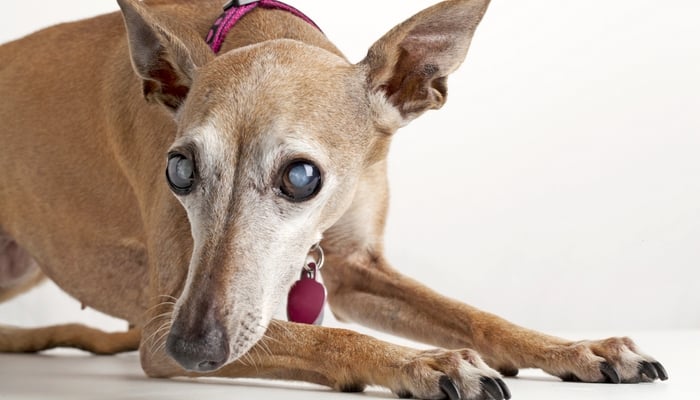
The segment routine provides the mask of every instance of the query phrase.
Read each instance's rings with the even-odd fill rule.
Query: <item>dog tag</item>
[[[308,264],[308,269],[304,268],[300,278],[292,287],[288,295],[287,310],[287,316],[289,321],[299,323],[321,325],[323,318],[326,295],[326,291],[325,286],[316,280],[318,272],[316,263],[312,262]]]

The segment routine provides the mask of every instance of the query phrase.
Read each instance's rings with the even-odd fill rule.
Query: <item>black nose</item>
[[[229,347],[227,338],[222,327],[218,324],[206,324],[210,326],[195,329],[191,332],[186,332],[177,325],[173,325],[166,343],[166,352],[171,357],[185,369],[189,371],[198,372],[209,372],[214,371],[222,367],[228,359],[229,355]]]

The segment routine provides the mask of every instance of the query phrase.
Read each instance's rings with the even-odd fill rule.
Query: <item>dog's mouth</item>
[[[238,323],[236,329],[232,334],[232,339],[229,346],[230,352],[228,359],[232,362],[241,358],[250,353],[259,342],[263,339],[270,321],[264,321],[259,312],[247,312],[242,318],[238,319]]]

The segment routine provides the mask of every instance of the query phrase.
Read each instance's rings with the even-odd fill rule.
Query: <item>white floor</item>
[[[62,351],[39,355],[0,355],[0,400],[20,400],[144,399],[155,400],[202,399],[213,400],[282,398],[286,400],[341,399],[347,400],[359,396],[370,399],[394,398],[390,393],[373,387],[361,395],[334,393],[322,387],[300,383],[247,380],[162,380],[148,379],[142,374],[136,353],[112,357],[97,357],[75,352]],[[519,377],[506,379],[515,399],[614,399],[618,400],[635,399],[663,400],[668,399],[700,399],[700,389],[697,383],[700,377],[700,369],[696,364],[700,359],[700,331],[674,331],[670,332],[637,332],[630,335],[648,352],[658,358],[665,366],[670,376],[669,381],[650,384],[622,385],[566,383],[534,370],[521,371]],[[591,337],[590,333],[583,335],[569,333],[569,337]],[[399,341],[387,336],[377,335],[387,339]],[[606,336],[616,333],[602,332]]]

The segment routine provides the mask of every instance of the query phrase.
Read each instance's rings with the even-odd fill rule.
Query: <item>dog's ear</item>
[[[399,113],[399,125],[404,125],[428,110],[441,108],[445,102],[447,93],[446,79],[448,75],[457,69],[465,59],[472,37],[488,6],[490,0],[449,0],[438,4],[421,12],[393,29],[371,47],[366,58],[360,63],[367,71],[370,90],[384,96]]]
[[[192,84],[197,68],[202,66],[214,58],[213,53],[202,39],[185,27],[174,27],[175,21],[170,21],[166,24],[150,11],[139,0],[117,0],[123,14],[127,31],[132,63],[137,74],[143,81],[143,92],[147,100],[159,102],[174,112],[182,105]]]

